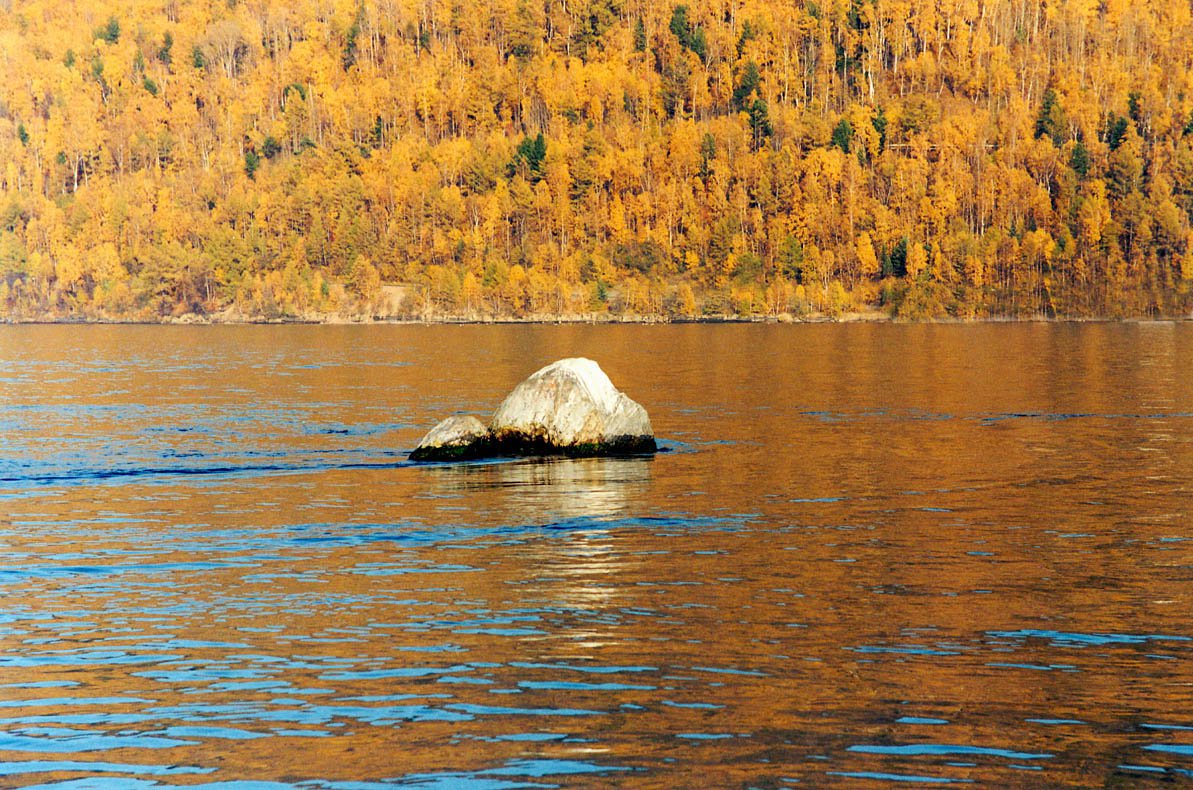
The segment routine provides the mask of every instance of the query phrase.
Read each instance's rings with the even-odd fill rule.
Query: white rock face
[[[464,457],[472,448],[476,448],[488,438],[488,429],[480,420],[473,416],[453,415],[443,420],[429,431],[421,440],[412,454],[413,459],[448,458],[455,456]]]
[[[596,362],[581,358],[571,358],[558,361],[540,370],[516,387],[500,406],[488,427],[472,416],[455,416],[445,419],[425,435],[409,457],[416,461],[450,461],[502,456],[549,455],[586,456],[612,456],[657,452],[657,447],[649,418],[644,408],[617,390]]]
[[[653,429],[645,409],[618,390],[595,361],[583,358],[568,358],[556,362],[538,371],[516,387],[495,412],[489,429],[498,443],[521,441],[565,449],[586,446],[654,450]]]

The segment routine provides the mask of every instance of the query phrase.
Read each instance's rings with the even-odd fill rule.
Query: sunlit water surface
[[[624,786],[669,787],[897,786],[910,781],[1016,787],[1109,786],[1193,781],[1193,445],[1193,324],[1128,325],[515,327],[0,327],[0,786],[287,788]],[[451,412],[487,415],[513,385],[544,363],[575,354],[596,358],[620,387],[647,407],[667,452],[645,459],[410,465],[404,456],[428,427]]]

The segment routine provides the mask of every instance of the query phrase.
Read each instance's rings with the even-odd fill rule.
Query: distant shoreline
[[[274,325],[347,326],[520,325],[664,325],[821,324],[891,323],[914,324],[1073,323],[1120,323],[1183,322],[1193,320],[1193,316],[1135,316],[1113,317],[1087,316],[991,316],[967,318],[949,317],[914,321],[894,318],[882,311],[848,313],[834,317],[821,314],[762,316],[719,315],[689,317],[638,315],[538,315],[523,317],[493,317],[475,318],[456,316],[417,318],[391,318],[336,316],[270,318],[185,315],[158,319],[80,318],[33,317],[27,318],[0,318],[0,325],[117,326],[256,326]]]

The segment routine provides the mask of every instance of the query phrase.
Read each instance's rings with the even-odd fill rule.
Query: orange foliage
[[[1193,301],[1193,19],[1184,0],[953,3],[940,0],[860,0],[838,3],[691,0],[682,7],[625,0],[429,2],[398,0],[69,3],[9,0],[0,27],[0,318],[158,318],[186,314],[291,318],[326,315],[527,316],[610,311],[650,315],[842,313],[875,298],[905,317],[1187,313]],[[410,295],[397,306],[387,290]]]

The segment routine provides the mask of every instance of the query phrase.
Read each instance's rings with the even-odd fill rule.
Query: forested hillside
[[[869,304],[903,317],[1185,314],[1193,304],[1193,27],[1189,0],[778,0],[687,0],[682,4],[621,0],[122,0],[0,0],[0,318],[310,317],[323,315],[508,316],[563,314],[838,314]]]

